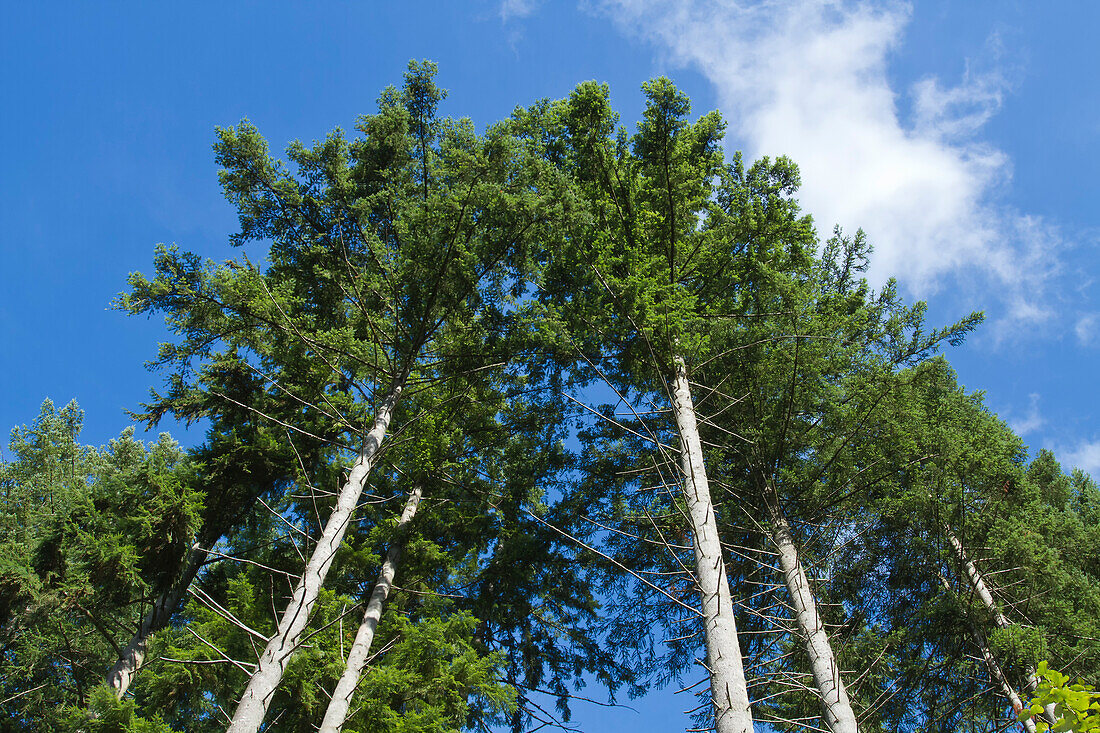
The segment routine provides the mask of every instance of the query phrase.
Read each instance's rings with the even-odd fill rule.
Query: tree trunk
[[[990,614],[997,628],[1006,629],[1010,627],[1011,623],[1000,609],[982,575],[949,525],[945,524],[944,531],[959,561],[963,565],[969,584],[976,595]],[[1029,665],[1025,670],[1026,680],[1026,687],[1030,695],[1035,696],[1039,681],[1035,668]],[[1054,706],[1050,705],[1045,708],[1045,716],[1052,726],[1056,721]]]
[[[1009,701],[1014,713],[1019,714],[1024,708],[1023,702],[1008,680],[985,640],[972,623],[968,622],[973,639],[979,648],[992,680],[1000,687],[1002,693]],[[1030,717],[1020,722],[1026,733],[1036,733],[1036,727],[1034,722]]]
[[[365,667],[376,630],[393,583],[405,542],[405,531],[416,513],[422,492],[418,485],[411,493],[395,530],[395,534],[381,568],[354,641],[349,651],[345,669],[333,693],[318,733],[339,733],[347,718],[352,697]]]
[[[124,696],[138,671],[144,663],[148,648],[149,639],[152,634],[166,627],[202,565],[203,552],[193,549],[192,556],[179,580],[158,597],[151,608],[144,616],[136,632],[127,645],[121,649],[118,658],[106,675],[106,683],[118,700]]]
[[[732,602],[701,445],[684,359],[676,356],[672,401],[681,448],[682,489],[691,524],[697,576],[702,601],[707,659],[717,733],[752,733],[753,724]]]
[[[363,445],[346,482],[339,492],[336,505],[295,589],[280,621],[277,632],[269,641],[237,707],[227,733],[258,733],[272,697],[307,625],[325,578],[349,525],[375,458],[388,429],[393,412],[403,388],[403,379],[397,381],[378,409],[371,429],[366,436]]]
[[[998,607],[981,573],[968,555],[963,545],[950,527],[945,524],[944,531],[957,557],[964,568],[969,583],[974,592],[991,615],[996,625],[1000,628],[1008,628],[1011,624]]]
[[[1008,680],[992,651],[979,631],[968,617],[967,623],[971,636],[981,653],[990,675],[991,681],[999,687],[1002,693],[1008,700],[1013,710],[1017,714],[1023,710],[1024,706],[1018,694]],[[1036,733],[1036,727],[1033,719],[1029,718],[1020,722],[1026,733]],[[939,574],[940,583],[948,593],[952,593],[950,584],[943,575]],[[950,529],[946,530],[950,533]]]
[[[772,522],[772,537],[778,550],[780,566],[795,614],[795,618],[809,658],[814,681],[822,702],[824,722],[832,733],[858,733],[857,721],[850,703],[833,650],[817,609],[816,602],[800,559],[789,525],[774,497],[767,499]]]

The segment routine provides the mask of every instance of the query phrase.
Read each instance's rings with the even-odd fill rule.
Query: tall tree
[[[13,460],[0,466],[5,491],[4,520],[2,537],[3,596],[4,700],[8,719],[22,724],[61,727],[70,709],[82,710],[92,699],[94,690],[148,605],[172,580],[199,526],[203,498],[191,459],[165,434],[149,447],[133,438],[132,427],[102,449],[77,443],[83,415],[74,402],[58,412],[48,400],[34,425],[13,430]]]
[[[679,450],[680,490],[694,550],[694,568],[699,589],[715,725],[721,733],[751,731],[752,721],[732,601],[689,381],[689,363],[703,348],[697,322],[714,308],[722,308],[722,283],[709,278],[720,273],[719,243],[699,229],[722,166],[720,142],[725,125],[715,112],[689,124],[690,102],[665,78],[646,83],[647,106],[635,137],[615,130],[616,118],[610,107],[607,88],[593,83],[580,85],[567,101],[519,112],[517,124],[542,143],[543,154],[568,168],[581,188],[595,225],[571,238],[552,260],[542,284],[541,298],[552,306],[574,335],[579,366],[599,362],[596,370],[618,393],[657,395],[670,406]]]
[[[1089,622],[1084,622],[1094,597],[1082,563],[1061,554],[1059,547],[1073,546],[1086,532],[1072,496],[1088,494],[1088,481],[1080,475],[1076,487],[1053,466],[1049,454],[1041,454],[1029,470],[1021,440],[983,406],[980,394],[970,395],[960,388],[946,363],[937,359],[906,374],[903,386],[887,397],[889,407],[870,429],[886,462],[897,468],[869,493],[859,535],[852,537],[837,562],[836,592],[869,624],[875,624],[891,648],[883,650],[883,669],[892,670],[882,682],[894,691],[877,712],[885,727],[922,726],[929,730],[983,730],[994,720],[1011,720],[1013,697],[1020,698],[1038,660],[1060,647],[1059,662],[1090,664]]]
[[[975,314],[947,328],[924,331],[924,303],[903,304],[892,281],[876,294],[860,275],[866,270],[870,249],[862,232],[851,238],[836,232],[817,255],[809,241],[783,229],[783,222],[798,222],[796,202],[782,199],[779,188],[758,196],[759,204],[735,220],[755,222],[754,228],[731,233],[730,240],[747,242],[741,267],[758,269],[744,308],[730,317],[731,325],[711,341],[722,345],[699,378],[719,389],[707,402],[716,431],[712,440],[725,446],[719,454],[723,487],[753,511],[742,518],[761,517],[768,534],[776,572],[787,592],[770,616],[779,619],[788,606],[791,618],[783,623],[802,644],[825,726],[834,731],[855,731],[858,722],[844,682],[839,659],[807,570],[807,559],[827,576],[833,540],[854,532],[848,518],[858,509],[867,490],[896,467],[883,461],[881,449],[869,437],[886,412],[886,399],[901,383],[895,371],[925,359],[947,341],[956,345],[981,318]],[[768,180],[750,169],[747,176],[736,168],[734,190],[769,191]]]
[[[355,445],[355,458],[302,574],[237,708],[231,731],[257,731],[272,695],[304,633],[326,577],[355,512],[356,505],[404,395],[437,380],[436,363],[446,360],[449,372],[489,367],[486,344],[525,268],[528,248],[555,215],[556,198],[542,195],[557,176],[499,128],[478,136],[469,121],[440,120],[435,111],[444,94],[434,83],[435,65],[411,63],[403,88],[383,91],[377,114],[362,118],[358,126],[363,137],[349,144],[338,131],[311,149],[294,143],[287,154],[300,168],[296,177],[268,155],[266,144],[250,124],[220,131],[216,149],[226,196],[238,207],[242,229],[233,242],[270,241],[269,265],[263,270],[246,259],[217,267],[171,249],[159,252],[155,279],[136,276],[122,304],[134,313],[164,311],[182,342],[162,349],[162,361],[178,366],[160,409],[168,409],[202,387],[203,376],[227,363],[249,368],[308,417],[319,414],[337,428],[324,434]],[[191,362],[199,362],[196,381]]]
[[[746,169],[737,155],[730,166],[721,165],[720,141],[723,124],[715,113],[688,124],[688,100],[665,79],[644,86],[649,102],[635,137],[616,130],[605,88],[586,83],[565,102],[540,104],[517,114],[517,124],[541,144],[544,156],[572,172],[588,203],[595,225],[572,236],[543,281],[543,296],[570,330],[579,369],[604,380],[633,415],[633,434],[661,450],[677,444],[682,505],[666,508],[682,514],[692,531],[692,573],[702,589],[712,695],[746,687],[742,663],[729,652],[736,630],[732,609],[745,601],[729,597],[725,570],[712,577],[711,570],[725,564],[719,535],[737,534],[739,523],[764,516],[794,613],[792,622],[803,642],[828,727],[852,732],[856,724],[787,514],[795,507],[807,518],[821,519],[853,492],[851,479],[864,467],[851,445],[889,387],[891,370],[924,358],[943,341],[957,342],[980,319],[976,315],[946,329],[923,333],[923,303],[905,307],[892,284],[876,295],[860,277],[870,250],[864,238],[835,237],[818,259],[812,221],[801,213],[793,196],[800,181],[790,160],[763,161]],[[717,465],[731,503],[725,517],[715,514],[711,480]],[[642,485],[667,487],[668,471],[629,467]],[[701,422],[718,451],[719,461],[704,462]],[[640,415],[660,415],[664,403],[671,418],[670,433]],[[690,392],[701,389],[709,412],[700,418]],[[686,569],[679,558],[673,567],[651,571],[659,575]],[[723,719],[731,706],[719,699],[714,714]],[[606,410],[600,419],[624,422]],[[655,506],[635,508],[660,514]]]
[[[306,439],[289,446],[281,427],[268,425],[249,410],[238,407],[212,414],[208,408],[212,398],[208,393],[204,403],[198,402],[177,413],[191,422],[201,414],[211,420],[205,443],[192,451],[191,455],[202,499],[192,537],[164,570],[142,617],[129,641],[119,645],[116,659],[106,674],[107,685],[119,700],[125,695],[145,662],[153,635],[166,628],[183,603],[203,568],[220,559],[207,553],[219,543],[229,541],[264,498],[279,497],[301,469],[327,460],[322,442]],[[222,372],[216,392],[231,395],[236,403],[259,405],[264,401],[262,388],[258,389],[254,375]],[[156,415],[134,415],[152,425],[156,422]]]

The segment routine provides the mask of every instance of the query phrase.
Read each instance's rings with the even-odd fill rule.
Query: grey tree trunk
[[[968,582],[976,595],[991,615],[996,625],[1000,628],[1006,628],[1011,625],[1009,621],[1000,610],[988,587],[981,573],[970,558],[961,542],[950,527],[945,524],[944,531],[957,557],[965,570]]]
[[[144,616],[136,632],[127,645],[121,649],[118,658],[106,675],[106,683],[119,700],[124,696],[145,660],[151,635],[166,627],[172,615],[178,607],[202,564],[203,552],[193,549],[192,555],[182,575],[173,586],[166,590],[157,598],[152,607]]]
[[[857,721],[840,674],[838,664],[816,606],[816,601],[798,554],[797,548],[788,523],[775,499],[769,496],[768,502],[772,525],[772,537],[777,547],[780,565],[795,614],[795,619],[809,657],[813,678],[822,702],[824,721],[832,733],[858,733]]]
[[[702,599],[707,659],[717,733],[751,733],[754,729],[728,578],[725,567],[693,403],[683,358],[676,357],[672,399],[672,405],[681,445],[682,490],[691,523],[697,578]]]
[[[318,733],[339,733],[347,718],[352,698],[366,664],[377,626],[393,583],[405,542],[406,529],[416,513],[422,494],[422,488],[418,486],[412,491],[397,525],[394,538],[389,547],[354,641],[349,651],[345,669],[335,689]]]
[[[1012,624],[1000,609],[981,573],[966,551],[963,545],[949,525],[945,524],[944,529],[945,534],[964,570],[971,588],[990,614],[997,628],[1006,629]],[[1035,695],[1039,681],[1035,668],[1029,666],[1025,669],[1026,681],[1026,687],[1030,695]],[[1050,705],[1045,708],[1045,716],[1052,726],[1056,721],[1054,706]]]
[[[269,641],[237,707],[227,733],[257,733],[276,689],[307,625],[328,571],[350,523],[367,478],[390,423],[393,412],[403,388],[403,380],[399,380],[379,406],[371,429],[366,436],[362,447],[345,483],[339,492],[336,505],[329,517],[319,540],[282,616],[276,633]]]
[[[992,679],[999,687],[1002,693],[1009,701],[1014,713],[1020,713],[1024,708],[1023,702],[1014,688],[1009,682],[987,643],[978,630],[970,623],[970,630],[974,641],[978,645],[985,663]],[[1027,733],[1036,733],[1036,726],[1032,718],[1028,718],[1020,723]]]
[[[991,679],[1000,689],[1002,694],[1007,698],[1013,710],[1017,714],[1024,709],[1023,703],[1015,689],[1008,680],[987,642],[972,621],[968,618],[967,623],[972,639],[978,647]],[[1021,722],[1026,733],[1036,733],[1036,727],[1033,719],[1029,718]],[[950,584],[943,575],[939,574],[940,583],[948,593],[953,593]]]

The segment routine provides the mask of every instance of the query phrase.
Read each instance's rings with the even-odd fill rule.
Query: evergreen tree
[[[1021,440],[983,406],[980,394],[967,396],[944,361],[935,361],[914,370],[890,400],[889,419],[880,422],[878,439],[886,459],[900,468],[874,488],[863,533],[848,544],[837,565],[841,571],[834,588],[855,607],[885,645],[882,668],[890,671],[878,682],[895,690],[894,701],[880,705],[877,715],[886,729],[982,730],[993,720],[1009,720],[1018,701],[1026,698],[1038,663],[1054,646],[1075,651],[1058,658],[1063,665],[1071,658],[1091,670],[1092,634],[1096,589],[1077,560],[1060,552],[1088,532],[1070,497],[1088,495],[1090,482],[1079,473],[1075,490],[1048,453],[1041,453],[1029,469]],[[983,691],[992,688],[1001,701]],[[1053,507],[1043,497],[1055,498]]]
[[[257,239],[270,242],[269,264],[261,269],[246,258],[220,266],[209,265],[192,255],[161,249],[154,280],[134,275],[131,292],[120,304],[134,313],[163,311],[181,342],[162,347],[161,362],[175,367],[168,393],[151,404],[150,414],[192,409],[218,371],[255,372],[272,410],[221,393],[226,404],[243,404],[293,431],[355,449],[355,458],[311,554],[235,714],[233,731],[258,730],[274,691],[306,629],[326,577],[354,515],[361,494],[404,395],[464,373],[508,362],[493,351],[527,265],[529,248],[557,216],[558,197],[547,196],[559,177],[498,127],[478,136],[469,121],[438,120],[435,112],[444,92],[434,85],[434,64],[411,64],[402,90],[386,89],[379,101],[379,112],[360,120],[361,138],[349,144],[338,131],[311,149],[295,143],[287,154],[300,167],[296,177],[268,155],[266,144],[250,124],[221,131],[216,148],[226,195],[239,209],[242,230],[232,240],[239,245]],[[315,421],[327,428],[308,430]]]
[[[221,186],[239,214],[241,256],[219,265],[174,248],[158,247],[153,276],[135,275],[116,305],[133,314],[164,314],[175,339],[159,348],[167,383],[135,417],[151,425],[166,415],[208,425],[204,444],[185,452],[166,436],[147,446],[127,431],[102,449],[79,445],[80,409],[45,404],[37,421],[12,433],[11,457],[0,470],[0,730],[129,731],[444,731],[562,725],[588,679],[638,695],[649,681],[680,680],[698,660],[704,675],[695,721],[724,733],[748,733],[757,720],[788,731],[819,724],[832,732],[1038,730],[1067,712],[1025,701],[1057,697],[1041,678],[1049,663],[1095,686],[1100,674],[1100,488],[1080,470],[1067,475],[1048,450],[1030,460],[1021,439],[957,383],[938,347],[959,342],[981,317],[927,331],[924,304],[905,305],[893,281],[875,293],[863,278],[871,249],[862,233],[821,242],[797,202],[798,169],[786,158],[725,162],[717,112],[690,121],[690,101],[664,77],[643,85],[647,105],[634,135],[619,126],[605,85],[582,83],[566,100],[538,102],[479,134],[470,121],[440,118],[434,64],[411,62],[402,87],[386,89],[351,141],[338,131],[312,146],[290,145],[291,172],[249,123],[217,131]]]
[[[126,639],[164,588],[170,585],[197,532],[204,503],[192,460],[165,434],[151,446],[134,439],[131,427],[102,449],[78,444],[83,415],[74,401],[58,412],[47,399],[34,424],[12,431],[12,457],[0,469],[5,490],[3,534],[0,540],[0,561],[3,565],[2,627],[4,672],[0,689],[10,730],[33,726],[61,729],[74,711],[80,719]]]
[[[671,409],[679,450],[679,481],[694,552],[693,565],[699,589],[715,725],[721,733],[752,731],[752,720],[733,606],[691,391],[688,363],[705,348],[697,326],[699,319],[721,305],[721,281],[711,278],[722,266],[716,241],[698,228],[715,188],[722,161],[719,145],[725,125],[715,112],[689,124],[690,103],[669,80],[662,78],[643,85],[648,105],[634,137],[615,131],[616,117],[610,107],[607,87],[582,83],[567,101],[517,113],[517,125],[530,127],[548,159],[558,158],[572,174],[586,200],[594,225],[570,238],[552,260],[541,285],[541,297],[574,336],[573,341],[583,358],[582,371],[589,365],[619,394],[635,400],[655,395]],[[545,140],[547,130],[559,139]]]
[[[822,521],[860,489],[867,457],[853,446],[892,383],[892,370],[923,359],[945,340],[955,343],[980,320],[975,315],[947,329],[923,332],[924,305],[904,306],[892,284],[876,295],[860,278],[870,250],[863,237],[833,237],[819,258],[811,220],[800,213],[795,197],[798,171],[787,159],[722,166],[719,146],[723,124],[715,113],[688,124],[689,102],[665,79],[645,85],[649,104],[635,137],[616,131],[605,88],[584,84],[567,101],[541,104],[516,114],[517,125],[540,144],[544,156],[574,173],[595,221],[587,231],[574,233],[542,282],[542,298],[572,337],[578,371],[607,381],[626,417],[605,409],[601,419],[621,429],[595,430],[588,437],[602,436],[603,446],[588,464],[602,476],[592,484],[607,486],[611,475],[630,475],[641,500],[617,493],[606,500],[640,524],[619,535],[634,568],[644,567],[650,554],[636,546],[640,534],[665,549],[680,531],[654,518],[680,514],[689,524],[696,551],[701,536],[717,543],[709,560],[672,555],[670,564],[650,565],[645,572],[659,578],[686,571],[707,589],[706,569],[719,567],[720,542],[758,547],[757,529],[769,533],[778,564],[794,614],[791,630],[803,639],[827,727],[852,732],[856,725],[787,514],[793,510],[803,520]],[[708,599],[706,644],[710,655],[733,631],[733,607],[759,617],[747,604],[758,564],[735,574],[745,579],[743,598],[722,596],[726,572]],[[732,689],[723,675],[745,678],[707,656],[713,690]],[[728,503],[712,529],[706,518],[714,501],[702,484],[716,485]],[[677,472],[667,461],[678,452],[684,504],[667,491]],[[659,456],[639,462],[609,456],[655,447]],[[691,389],[702,390],[708,411],[700,418],[691,400]],[[700,423],[712,456],[704,466]],[[721,719],[729,705],[719,699],[716,715]],[[674,640],[692,637],[668,628]],[[686,656],[679,644],[669,656]],[[733,655],[717,651],[724,663]]]

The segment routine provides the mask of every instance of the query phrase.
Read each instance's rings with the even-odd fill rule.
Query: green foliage
[[[434,63],[411,62],[401,86],[386,89],[350,139],[340,129],[309,145],[293,142],[280,160],[249,121],[218,130],[214,147],[222,190],[239,215],[238,258],[219,264],[174,247],[157,247],[152,275],[135,274],[115,305],[132,314],[162,314],[173,334],[154,360],[166,379],[136,417],[152,425],[166,415],[209,426],[204,444],[185,452],[166,436],[146,446],[129,429],[101,449],[78,444],[82,413],[46,402],[33,424],[13,430],[10,457],[0,468],[0,729],[152,733],[221,731],[287,598],[384,394],[403,388],[390,435],[312,615],[310,629],[273,697],[265,731],[310,731],[321,719],[386,551],[398,542],[405,551],[345,731],[423,733],[552,724],[533,702],[549,694],[566,722],[572,695],[589,681],[634,694],[685,675],[702,652],[675,456],[679,440],[668,407],[668,379],[681,359],[690,375],[736,601],[759,719],[810,719],[820,711],[814,691],[786,692],[809,661],[775,585],[770,531],[789,525],[844,670],[861,670],[849,689],[864,731],[980,731],[1006,719],[1007,702],[985,692],[990,674],[975,649],[985,646],[1015,685],[1045,658],[1093,683],[1100,678],[1100,488],[1081,471],[1067,476],[1048,450],[1030,460],[1021,439],[960,385],[938,349],[959,344],[981,315],[939,329],[926,326],[924,303],[905,304],[892,280],[876,292],[864,279],[872,249],[862,231],[821,241],[796,199],[800,172],[785,156],[747,163],[721,149],[725,123],[715,111],[692,120],[690,100],[665,77],[644,84],[646,107],[633,135],[620,125],[606,85],[584,82],[565,100],[536,102],[480,134],[470,120],[442,117]],[[1073,685],[1042,663],[1036,705],[1060,704],[1060,730],[1084,730],[1099,718],[1091,687]],[[120,702],[101,680],[155,600],[172,598],[152,626],[146,665]],[[1009,623],[973,598],[964,561],[944,533],[955,533],[986,577]],[[420,511],[405,533],[394,533],[397,510],[414,487],[424,492]]]
[[[937,360],[905,372],[905,382],[888,399],[884,419],[871,426],[885,462],[892,466],[866,498],[858,536],[837,559],[833,590],[864,618],[887,629],[904,630],[881,663],[897,675],[890,681],[899,696],[878,709],[885,729],[922,724],[932,730],[981,729],[1008,714],[1008,700],[981,693],[992,680],[979,652],[978,640],[987,645],[1012,686],[1021,691],[1039,659],[1072,668],[1086,680],[1096,679],[1100,587],[1088,571],[1096,551],[1087,541],[1096,527],[1078,507],[1087,505],[1092,483],[1084,476],[1066,477],[1050,453],[1042,451],[1029,463],[1022,440],[984,406],[981,394],[961,389],[946,362]],[[973,591],[965,566],[947,539],[945,526],[957,536],[1008,621],[1005,629]]]
[[[1038,664],[1037,674],[1040,680],[1035,693],[1026,710],[1021,711],[1018,717],[1022,721],[1030,718],[1035,721],[1037,733],[1045,733],[1049,730],[1055,733],[1088,733],[1100,731],[1100,695],[1093,686],[1080,683],[1071,684],[1068,676],[1049,668],[1045,660]],[[1055,717],[1053,726],[1043,718],[1046,706],[1053,706]]]
[[[168,413],[185,420],[212,419],[217,429],[205,464],[226,477],[248,475],[236,467],[267,459],[263,472],[275,484],[258,491],[250,477],[234,504],[221,552],[262,565],[233,571],[214,566],[197,580],[209,603],[189,602],[178,626],[162,634],[167,656],[182,661],[149,674],[136,693],[174,725],[216,725],[221,708],[231,710],[257,640],[209,608],[216,602],[262,636],[272,633],[271,609],[285,603],[288,579],[300,572],[299,548],[285,537],[315,536],[343,480],[341,468],[362,442],[379,398],[397,386],[404,389],[382,463],[371,472],[370,498],[358,512],[311,621],[316,630],[292,663],[272,704],[272,719],[287,729],[315,724],[324,706],[323,694],[343,668],[337,652],[358,621],[352,610],[369,595],[379,560],[392,538],[393,508],[416,482],[427,497],[407,542],[399,574],[401,588],[430,597],[443,592],[456,602],[434,619],[399,591],[389,602],[382,628],[392,628],[391,613],[417,619],[406,635],[431,634],[434,622],[452,615],[479,619],[474,626],[451,625],[446,632],[457,639],[468,632],[486,671],[515,651],[512,639],[530,639],[524,671],[493,674],[491,685],[437,671],[439,692],[475,702],[471,718],[502,716],[500,676],[536,685],[546,676],[560,682],[607,664],[591,652],[596,646],[579,627],[567,640],[546,631],[526,635],[532,619],[513,605],[536,604],[548,620],[592,618],[596,604],[589,593],[575,591],[570,571],[554,575],[550,566],[568,567],[545,533],[516,530],[528,510],[547,510],[546,490],[562,467],[559,395],[545,386],[560,376],[535,349],[556,339],[552,328],[529,333],[538,313],[523,297],[549,246],[564,240],[572,218],[568,179],[501,124],[478,134],[470,121],[441,117],[435,64],[412,62],[401,87],[383,90],[376,113],[360,117],[354,140],[338,130],[311,146],[293,142],[279,161],[250,122],[219,130],[214,148],[224,194],[237,209],[240,228],[230,239],[244,251],[236,260],[218,265],[174,248],[158,247],[153,276],[135,275],[116,305],[133,314],[162,313],[175,336],[157,355],[168,376],[139,417],[152,423]],[[383,699],[364,704],[365,714],[414,715],[414,708]],[[528,553],[514,569],[494,560],[520,548]],[[265,250],[261,265],[247,257],[253,246]],[[381,649],[393,640],[380,634],[374,643]],[[443,718],[459,714],[451,699]],[[218,659],[215,648],[242,665]],[[385,666],[400,645],[378,660]]]
[[[99,449],[77,443],[83,415],[74,401],[58,412],[47,399],[33,424],[12,431],[12,460],[0,466],[4,488],[4,522],[0,536],[0,605],[4,610],[0,627],[6,669],[0,687],[5,715],[14,721],[59,724],[65,710],[86,708],[121,646],[129,642],[132,625],[144,614],[144,602],[172,583],[197,532],[204,501],[193,466],[181,449],[166,434],[149,446],[134,439],[132,428]]]
[[[1049,655],[1045,632],[1040,629],[1014,625],[1007,628],[996,628],[989,635],[989,646],[1003,665],[1020,670],[1035,668],[1038,663]]]
[[[344,729],[360,733],[384,733],[390,731],[409,733],[457,731],[467,722],[469,701],[474,698],[484,709],[507,714],[515,705],[514,690],[497,682],[503,661],[500,655],[482,655],[470,644],[478,621],[468,614],[460,613],[451,615],[426,615],[415,623],[400,615],[391,616],[391,626],[383,630],[386,636],[399,640],[386,655],[386,664],[371,667],[362,683],[361,699],[387,701],[388,705],[362,704],[358,720]]]
[[[74,709],[69,712],[68,718],[57,730],[72,733],[84,732],[89,733],[171,733],[172,729],[157,717],[149,721],[137,715],[137,704],[131,700],[118,700],[112,692],[105,687],[98,687],[91,692],[87,709]]]
[[[889,419],[890,396],[906,383],[897,371],[928,359],[945,343],[958,343],[981,319],[976,314],[944,329],[926,329],[924,304],[903,304],[893,282],[876,294],[863,279],[871,248],[862,232],[846,237],[838,230],[820,249],[812,223],[795,201],[800,176],[793,162],[783,157],[746,165],[737,153],[725,164],[720,146],[725,124],[716,112],[689,121],[690,103],[668,78],[645,84],[647,104],[634,136],[619,128],[606,85],[583,83],[565,100],[541,103],[513,114],[513,125],[544,157],[571,173],[589,216],[549,259],[536,292],[546,316],[574,349],[558,356],[582,384],[605,382],[618,404],[601,406],[596,423],[581,430],[583,477],[572,500],[576,511],[613,528],[602,540],[619,565],[606,568],[615,603],[608,625],[612,645],[638,670],[664,682],[686,672],[701,654],[699,634],[681,606],[659,590],[624,578],[620,565],[658,579],[681,602],[694,605],[694,584],[685,574],[692,561],[675,484],[678,438],[668,412],[668,388],[675,359],[684,359],[700,404],[708,467],[725,542],[752,552],[769,552],[766,528],[757,521],[819,524],[833,520],[841,528],[893,467],[876,437]],[[744,645],[758,670],[804,662],[795,642],[776,644],[786,634],[747,614],[737,621],[749,631]],[[737,593],[771,616],[782,603],[757,589],[777,579],[738,551],[728,564]],[[832,529],[802,550],[806,563],[828,555]],[[753,696],[774,700],[773,690],[762,683]],[[853,619],[850,634],[876,635]],[[805,716],[817,711],[817,702],[807,697]],[[597,533],[583,525],[574,531],[592,539]],[[657,627],[670,642],[659,652]],[[882,690],[872,690],[866,700],[870,706]]]

